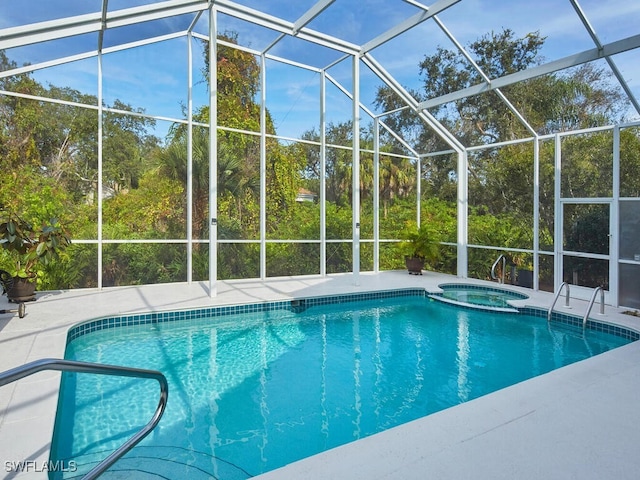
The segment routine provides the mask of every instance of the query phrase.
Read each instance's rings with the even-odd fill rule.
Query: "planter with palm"
[[[404,257],[406,267],[410,274],[421,275],[425,265],[429,265],[435,262],[439,257],[439,237],[437,231],[429,223],[424,223],[419,227],[414,223],[409,223],[401,235],[401,241],[398,245],[398,253]]]

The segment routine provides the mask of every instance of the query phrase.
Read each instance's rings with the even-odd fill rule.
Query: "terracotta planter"
[[[10,302],[19,303],[30,301],[36,300],[35,293],[36,284],[34,279],[27,279],[18,277],[14,277],[6,293]]]
[[[422,275],[422,270],[424,266],[424,259],[417,257],[405,257],[405,264],[409,274]]]

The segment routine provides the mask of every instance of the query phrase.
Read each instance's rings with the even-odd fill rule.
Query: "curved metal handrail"
[[[562,291],[563,287],[566,287],[566,292],[565,307],[569,307],[570,297],[570,284],[567,282],[563,282],[556,293],[553,301],[548,311],[547,320],[551,321],[553,309]]]
[[[493,264],[491,270],[491,275],[492,279],[497,280],[498,280],[499,283],[504,284],[505,279],[506,259],[505,255],[501,254],[496,260]],[[500,261],[501,260],[502,260],[502,264],[501,279],[497,278],[496,273],[496,268]]]
[[[605,292],[602,286],[598,286],[594,291],[591,298],[589,303],[585,314],[583,318],[583,328],[586,327],[587,322],[598,293],[599,292],[601,293],[600,308],[600,314],[604,316],[604,310]]]
[[[153,379],[160,383],[160,399],[153,417],[141,430],[103,460],[82,478],[93,480],[103,473],[119,459],[136,445],[153,430],[160,420],[166,407],[168,396],[168,383],[165,376],[158,371],[119,366],[50,358],[42,359],[0,373],[0,387],[36,373],[47,370],[74,372]]]

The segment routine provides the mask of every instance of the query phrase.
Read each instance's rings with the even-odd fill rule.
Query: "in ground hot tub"
[[[518,311],[510,302],[529,298],[528,295],[511,290],[501,288],[459,283],[449,283],[438,285],[442,292],[431,294],[430,298],[448,303],[453,303],[474,308],[487,309],[499,311],[507,311],[511,312]]]

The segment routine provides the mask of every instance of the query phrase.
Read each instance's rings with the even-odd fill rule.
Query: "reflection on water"
[[[469,336],[468,323],[466,318],[463,314],[458,317],[457,353],[458,379],[458,397],[461,403],[467,401],[469,397],[468,381],[469,363]]]
[[[514,315],[470,312],[419,297],[308,308],[304,313],[275,311],[187,324],[182,322],[114,329],[83,336],[69,345],[67,358],[162,370],[170,382],[168,409],[157,429],[113,468],[128,471],[159,471],[166,478],[246,478],[429,414],[625,343],[622,339],[569,328],[551,329],[544,319]],[[53,451],[54,459],[75,459],[84,469],[103,458],[150,419],[157,403],[157,383],[86,375],[65,374]]]

